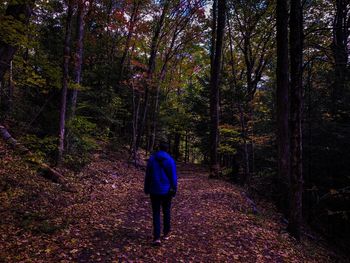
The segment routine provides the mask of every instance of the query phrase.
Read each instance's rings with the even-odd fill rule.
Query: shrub
[[[90,153],[98,148],[98,145],[95,138],[97,138],[99,135],[96,124],[89,121],[86,117],[81,116],[77,116],[68,121],[67,126],[67,143],[66,154],[64,158],[64,162],[69,166],[74,169],[79,169],[90,161]]]

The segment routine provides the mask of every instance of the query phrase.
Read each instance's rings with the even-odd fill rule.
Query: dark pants
[[[167,235],[170,231],[170,219],[171,201],[172,197],[169,195],[151,195],[151,199],[153,216],[153,231],[154,239],[159,239],[160,237],[160,211],[162,205],[163,215],[163,231],[164,235]]]

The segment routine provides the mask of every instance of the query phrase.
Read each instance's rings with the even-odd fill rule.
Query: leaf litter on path
[[[2,206],[0,212],[0,262],[162,262],[336,262],[347,261],[321,243],[304,238],[300,244],[285,233],[285,225],[280,222],[278,213],[272,210],[270,204],[261,205],[259,214],[252,214],[251,204],[247,200],[242,189],[230,183],[218,180],[209,180],[203,167],[191,165],[179,165],[179,189],[172,206],[172,238],[166,241],[159,247],[151,246],[152,234],[151,211],[149,197],[143,194],[143,180],[144,172],[136,169],[118,155],[104,154],[105,158],[96,154],[93,161],[78,174],[65,171],[65,176],[76,192],[72,193],[63,191],[60,186],[38,176],[18,157],[0,143],[1,151],[6,156],[0,160],[0,199]]]

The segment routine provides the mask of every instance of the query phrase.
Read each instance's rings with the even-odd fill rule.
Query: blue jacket
[[[170,189],[177,190],[177,183],[176,166],[175,162],[169,154],[163,151],[158,151],[152,155],[148,161],[147,166],[145,179],[144,186],[144,192],[147,194],[157,194],[161,195],[168,194]]]

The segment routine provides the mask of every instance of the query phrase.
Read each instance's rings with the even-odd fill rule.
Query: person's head
[[[167,152],[169,150],[169,146],[167,142],[163,141],[160,141],[158,145],[158,148],[159,150]]]

